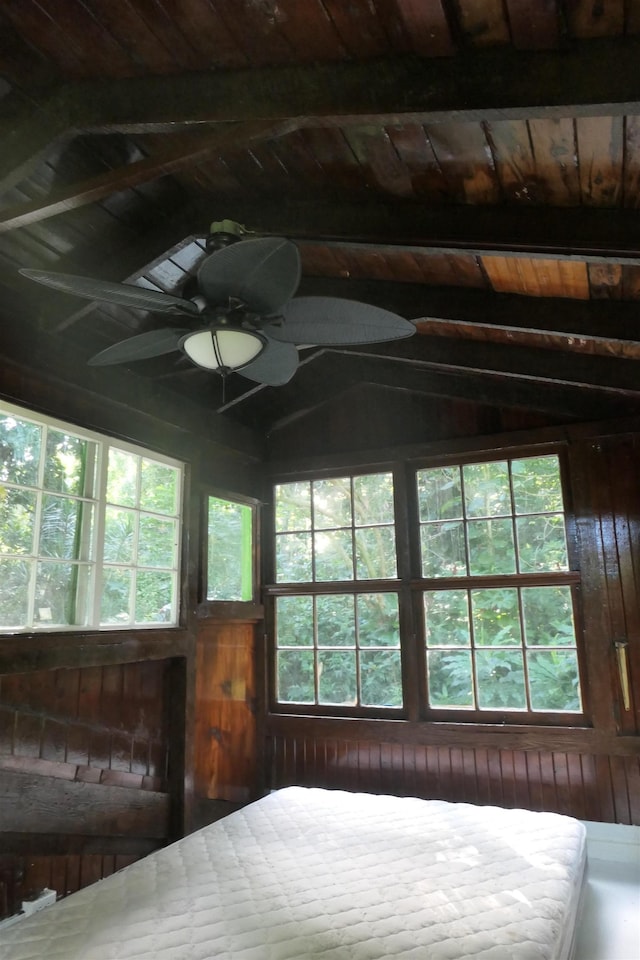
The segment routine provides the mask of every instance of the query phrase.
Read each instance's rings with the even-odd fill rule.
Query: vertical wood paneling
[[[380,742],[314,738],[309,736],[279,735],[272,738],[271,787],[278,788],[294,784],[379,793],[385,793],[555,812],[588,820],[640,824],[640,762],[638,757],[620,757],[539,750],[506,750],[453,746],[429,746]]]
[[[217,623],[206,621],[201,624],[197,644],[196,677],[195,790],[198,796],[244,803],[253,798],[256,788],[257,751],[254,623]],[[287,750],[283,762],[283,775],[292,782],[300,782],[304,774],[304,746],[300,752],[300,744],[294,744],[291,756]]]

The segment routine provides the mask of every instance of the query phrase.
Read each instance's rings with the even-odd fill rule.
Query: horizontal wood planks
[[[166,676],[172,661],[154,660],[146,662],[120,663],[0,675],[0,850],[9,878],[7,900],[0,910],[11,914],[21,899],[48,886],[62,896],[106,876],[166,842],[171,830],[168,767],[170,740],[165,693]]]
[[[91,768],[114,783],[140,787],[144,784],[161,790],[166,782],[168,735],[164,714],[163,681],[166,665],[164,661],[5,675],[0,678],[0,757],[31,758],[68,767],[72,765]]]

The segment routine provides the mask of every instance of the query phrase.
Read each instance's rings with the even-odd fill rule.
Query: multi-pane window
[[[72,627],[109,627],[177,622],[177,600],[182,468],[175,462],[6,405],[0,412],[0,630],[61,629]]]
[[[277,633],[277,697],[280,702],[352,706],[401,707],[402,701],[398,612],[398,598],[396,593],[369,593],[365,594],[332,594],[278,597],[276,603]]]
[[[317,713],[337,711],[423,718],[503,722],[570,723],[583,713],[577,622],[579,573],[571,567],[560,458],[555,452],[475,462],[435,465],[421,469],[283,483],[275,487],[274,583],[266,588],[274,623],[273,699],[287,713],[300,706]]]
[[[276,583],[291,585],[275,599],[276,670],[276,696],[281,703],[367,707],[402,707],[402,693],[398,594],[384,583],[397,577],[393,482],[391,472],[279,484],[275,491]],[[330,585],[343,584],[339,592]]]
[[[559,463],[556,455],[429,468],[417,473],[422,577],[432,583],[423,594],[429,705],[435,709],[467,709],[484,711],[581,712],[578,660]],[[445,578],[446,587],[437,583]]]

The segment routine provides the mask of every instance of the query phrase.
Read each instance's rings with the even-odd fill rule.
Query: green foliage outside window
[[[425,713],[465,711],[475,719],[488,712],[527,717],[545,714],[582,712],[574,607],[575,574],[570,573],[559,457],[551,454],[421,469],[416,472],[417,513],[415,527],[417,568],[412,573],[411,592],[422,591],[426,673]],[[416,642],[412,636],[399,636],[399,592],[384,588],[382,581],[397,577],[393,479],[390,473],[280,483],[275,490],[275,645],[276,700],[283,704],[333,708],[402,708],[401,646]],[[333,583],[342,583],[341,591],[330,592]]]
[[[76,431],[9,407],[0,411],[0,629],[11,630],[176,622],[180,484],[181,468],[135,452],[114,447],[106,439]]]
[[[280,596],[276,602],[276,614],[278,701],[291,703],[354,706],[400,707],[402,703],[400,644],[397,593],[370,593],[366,594],[324,594],[316,596]]]
[[[429,701],[432,708],[548,712],[580,712],[581,701],[571,588],[565,583],[522,586],[513,579],[522,574],[561,574],[569,569],[559,466],[556,455],[520,459],[431,469],[418,472],[423,576],[436,581],[444,577],[465,579],[460,589],[428,589],[424,595]],[[502,582],[494,587],[472,585],[474,576],[500,577]]]
[[[237,502],[209,495],[207,514],[207,579],[206,596],[208,600],[241,601],[252,601],[254,589],[253,576],[253,532],[254,512],[251,506]]]
[[[279,597],[276,601],[277,695],[279,702],[339,706],[402,707],[402,692],[398,602],[397,593],[383,592],[315,593]],[[317,584],[323,583],[389,580],[397,576],[392,475],[387,473],[282,484],[276,487],[276,577],[279,582]]]

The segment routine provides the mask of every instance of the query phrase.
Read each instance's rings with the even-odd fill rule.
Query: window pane
[[[376,524],[394,523],[394,517],[393,476],[390,472],[381,474],[357,476],[353,480],[354,492],[354,519],[356,525],[361,526]]]
[[[0,478],[5,481],[22,485],[33,485],[37,483],[41,444],[42,430],[41,426],[10,416],[2,416],[0,420]]]
[[[526,709],[523,657],[521,650],[478,650],[475,655],[478,692],[478,704],[481,709]]]
[[[107,500],[111,503],[123,506],[135,506],[137,502],[137,488],[139,457],[133,454],[110,447],[108,461]]]
[[[314,677],[314,656],[313,651],[299,650],[280,650],[277,654],[277,697],[280,702],[315,703]]]
[[[207,552],[207,600],[248,601],[253,598],[253,511],[250,506],[227,500],[208,496]]]
[[[465,465],[463,471],[466,513],[468,517],[485,517],[506,516],[512,513],[509,483],[508,463],[504,462],[489,462],[484,463]]]
[[[442,651],[436,650],[427,652],[428,689],[430,706],[437,708],[474,707],[471,656],[471,652],[455,651]]]
[[[37,497],[34,492],[18,488],[0,487],[0,552],[7,554],[32,554],[34,547],[34,525]]]
[[[428,646],[470,646],[470,634],[467,590],[428,591],[424,595],[425,625],[426,642]]]
[[[371,706],[402,707],[402,696],[401,663],[399,651],[389,650],[363,650],[360,654],[361,700],[362,705]]]
[[[563,510],[562,490],[558,456],[553,455],[541,457],[519,459],[512,461],[512,474],[515,508],[517,514],[559,511]]]
[[[138,571],[136,582],[135,622],[140,623],[160,623],[169,622],[173,617],[173,588],[174,578],[170,573],[150,571]]]
[[[55,496],[45,495],[43,499],[40,539],[40,553],[45,556],[72,559],[80,559],[82,552],[82,543],[81,539],[83,523],[87,532],[87,549],[92,509],[91,505],[78,500]]]
[[[356,579],[384,579],[395,578],[397,574],[395,536],[395,529],[390,526],[376,526],[378,527],[360,528],[355,529],[356,559]]]
[[[0,626],[7,627],[19,627],[28,621],[29,591],[29,585],[31,565],[28,561],[0,559]]]
[[[76,599],[78,592],[78,577],[87,575],[88,567],[80,568],[77,564],[41,561],[37,566],[35,601],[35,621],[44,625],[63,625],[82,624],[86,622],[86,609],[76,609]]]
[[[131,619],[130,613],[131,603],[131,585],[132,575],[130,570],[125,568],[106,568],[103,572],[101,604],[100,609],[100,624],[105,625],[112,625],[129,623]]]
[[[423,577],[436,578],[454,576],[465,576],[467,573],[464,534],[464,526],[462,522],[449,522],[447,523],[431,523],[423,525],[421,529],[422,573]]]
[[[538,650],[529,652],[527,659],[532,706],[533,710],[547,710],[577,712],[581,710],[577,656],[576,650]]]
[[[477,575],[508,574],[516,571],[512,520],[498,519],[500,520],[473,520],[468,522],[469,554],[470,575]]]
[[[564,517],[556,514],[520,517],[516,520],[520,566],[521,572],[553,571],[563,571],[568,569],[568,564]]]
[[[522,588],[522,598],[526,644],[532,646],[563,646],[575,644],[575,635],[571,591],[569,586]]]
[[[459,466],[420,470],[417,475],[420,521],[431,521],[463,518],[460,472]]]
[[[351,491],[349,478],[340,478],[314,481],[312,485],[313,491],[313,524],[315,529],[324,529],[351,526],[352,519],[351,504]]]
[[[322,581],[352,580],[354,576],[352,535],[351,529],[345,530],[326,531],[316,534],[314,538],[315,556],[315,580]]]
[[[355,650],[347,651],[323,650],[318,653],[319,671],[319,703],[332,704],[353,705],[357,703],[356,659]]]
[[[103,557],[106,562],[115,563],[132,563],[134,555],[134,550],[136,515],[133,511],[111,507],[107,507],[105,513],[105,526],[103,552]]]
[[[294,482],[275,486],[275,509],[276,531],[311,530],[311,488],[309,482]]]
[[[324,595],[316,597],[317,634],[317,640],[318,646],[355,646],[355,612],[354,597],[350,595]],[[311,600],[311,598],[298,598],[302,599]]]
[[[148,566],[170,568],[174,567],[177,536],[177,525],[175,520],[163,520],[159,518],[142,514],[140,518],[139,538],[137,563],[142,566]]]
[[[475,646],[499,646],[521,644],[521,631],[517,590],[512,588],[471,590],[472,615],[474,630]]]
[[[276,569],[278,582],[307,582],[312,580],[311,547],[311,534],[305,533],[298,534],[279,534],[276,538]]]
[[[89,490],[85,489],[86,483],[86,463],[89,450],[95,457],[95,444],[53,429],[49,429],[47,434],[46,457],[44,468],[44,487],[49,491],[78,496],[88,495],[92,493],[91,485]]]
[[[278,598],[276,603],[277,643],[281,646],[313,646],[313,602],[311,596],[285,597]]]
[[[177,499],[179,484],[179,475],[176,469],[168,465],[148,460],[143,458],[141,462],[141,484],[140,501],[146,510],[166,514],[175,515],[178,511]]]
[[[379,593],[357,596],[358,642],[360,647],[371,646],[400,646],[398,602],[398,596],[394,593]]]

